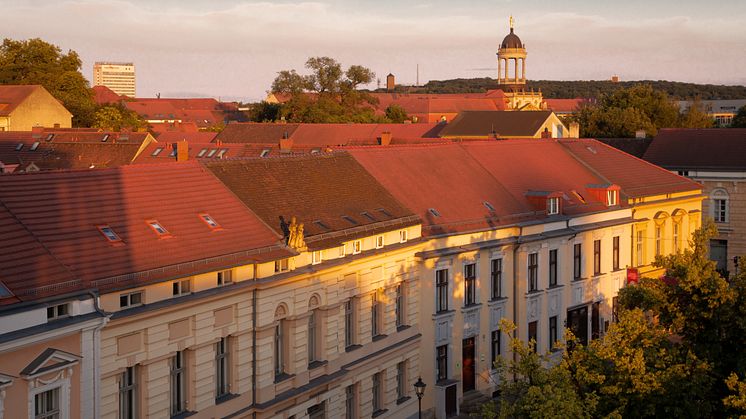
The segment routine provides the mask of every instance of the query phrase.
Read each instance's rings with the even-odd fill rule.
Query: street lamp
[[[421,401],[425,391],[426,385],[419,376],[417,381],[414,385],[417,397],[418,397],[418,415],[419,419],[422,419],[422,416]]]

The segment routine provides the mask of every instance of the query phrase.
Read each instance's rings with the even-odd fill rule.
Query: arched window
[[[711,195],[712,213],[711,214],[715,222],[720,223],[729,223],[729,197],[728,192],[724,189],[714,189]]]
[[[275,379],[285,374],[286,370],[286,352],[287,354],[286,323],[285,318],[288,313],[288,308],[283,304],[281,304],[276,308],[275,315],[274,352],[274,365]]]
[[[309,310],[310,314],[308,320],[308,329],[307,333],[308,339],[307,343],[308,361],[309,367],[313,363],[320,360],[320,335],[319,314],[316,308],[320,303],[320,298],[315,294],[311,296],[309,303]]]

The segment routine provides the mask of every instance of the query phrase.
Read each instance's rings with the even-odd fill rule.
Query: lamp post
[[[416,393],[418,400],[418,419],[422,419],[421,401],[425,391],[426,385],[419,376],[417,381],[414,385]]]

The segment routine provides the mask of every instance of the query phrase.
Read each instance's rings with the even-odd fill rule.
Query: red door
[[[475,338],[464,339],[462,346],[462,370],[463,392],[471,391],[475,389]]]

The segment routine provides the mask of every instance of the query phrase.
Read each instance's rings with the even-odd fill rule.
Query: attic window
[[[35,151],[37,149],[41,142],[37,141],[33,143],[29,150],[31,151]]]
[[[320,220],[315,220],[314,223],[321,228],[326,230],[330,230],[330,228],[324,223]]]
[[[485,201],[484,200],[483,205],[490,211],[495,211],[495,208],[489,202]]]
[[[19,151],[23,148],[24,144],[22,143],[18,143],[16,147],[15,146],[15,151]]]
[[[55,134],[51,133],[46,137],[46,141],[48,142],[51,141],[54,137]]]
[[[315,148],[311,150],[311,154],[315,154],[320,152],[320,148]]]
[[[103,226],[98,226],[99,231],[102,233],[109,242],[117,242],[121,241],[121,239],[118,235],[110,226],[106,225],[101,225]]]
[[[162,152],[163,148],[164,147],[160,147],[153,151],[154,152],[150,155],[153,156],[157,156]]]
[[[156,220],[149,220],[145,222],[160,236],[167,236],[171,234]]]
[[[0,283],[0,298],[4,298],[12,296],[12,294],[5,285],[1,282]]]
[[[554,215],[559,213],[559,198],[557,197],[551,197],[547,199],[547,214],[550,215]]]
[[[207,148],[203,148],[197,155],[197,157],[203,157],[207,152]]]
[[[590,146],[586,146],[587,150],[593,154],[597,154],[597,152],[594,148]]]
[[[353,225],[358,225],[359,223],[352,218],[348,216],[344,215],[340,218],[342,218],[346,221]]]
[[[199,216],[211,229],[215,229],[220,228],[220,226],[209,214],[205,213],[200,213]]]
[[[69,316],[69,306],[70,305],[67,303],[56,305],[47,307],[47,320],[55,320]]]
[[[370,213],[366,212],[362,212],[361,215],[366,218],[370,220],[371,221],[377,221]]]
[[[383,208],[376,209],[385,216],[391,218],[392,216],[392,214],[385,209]]]
[[[271,150],[269,149],[263,149],[260,155],[260,157],[267,157],[269,154]]]
[[[440,213],[434,208],[429,208],[428,210],[430,213],[431,214],[436,217],[440,217]]]
[[[177,152],[176,148],[174,147],[169,155],[169,157],[175,157]]]
[[[106,134],[102,137],[101,142],[107,142],[110,136],[110,134]]]
[[[214,156],[218,150],[219,149],[211,149],[207,155],[208,158],[210,158]]]
[[[217,155],[217,158],[223,158],[223,157],[228,151],[228,149],[226,148],[222,149],[221,149]]]
[[[614,190],[607,190],[607,205],[609,206],[613,206],[617,205],[618,199],[618,191]]]

